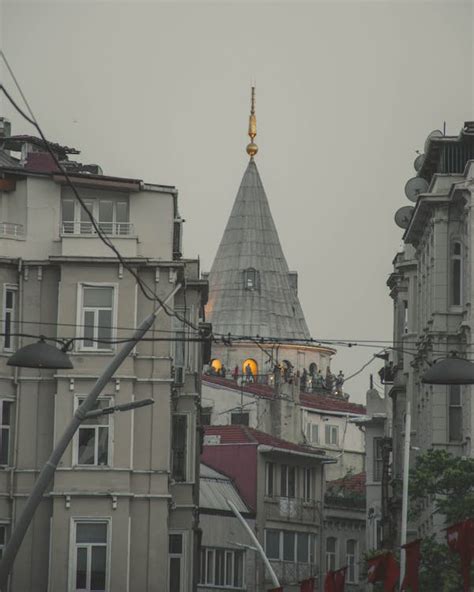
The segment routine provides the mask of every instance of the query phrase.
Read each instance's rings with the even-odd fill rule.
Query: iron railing
[[[315,564],[284,561],[269,560],[279,581],[283,585],[296,584],[302,580],[312,577],[318,577],[318,569]]]
[[[24,237],[24,229],[23,225],[14,223],[4,222],[0,222],[0,236],[5,237]]]
[[[317,500],[306,500],[299,498],[292,498],[279,496],[275,496],[270,498],[265,498],[265,515],[267,520],[287,520],[291,522],[316,523],[320,523],[320,509]]]
[[[91,222],[83,221],[63,221],[61,225],[61,235],[67,235],[84,236],[97,234]],[[133,234],[133,224],[121,222],[98,222],[98,226],[103,233],[109,236],[127,236]]]

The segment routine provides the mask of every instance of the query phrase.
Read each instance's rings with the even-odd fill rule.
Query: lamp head
[[[66,353],[54,346],[48,344],[41,338],[37,343],[30,344],[17,350],[7,361],[7,365],[19,367],[47,369],[72,369],[73,365],[69,357]]]
[[[463,385],[474,384],[474,364],[466,359],[458,358],[454,351],[449,357],[438,360],[431,366],[423,376],[421,380],[424,384],[445,385]]]

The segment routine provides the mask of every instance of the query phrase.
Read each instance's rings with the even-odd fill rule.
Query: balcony
[[[91,222],[77,221],[64,221],[61,226],[61,235],[86,236],[96,236],[97,234]],[[122,222],[99,222],[98,225],[100,229],[105,235],[113,237],[120,237],[133,235],[133,224]]]
[[[97,233],[90,222],[76,221],[63,221],[60,227],[60,232],[61,246],[60,255],[64,257],[111,257],[111,251],[100,239]],[[137,246],[138,241],[134,231],[133,224],[122,222],[99,222],[98,226],[107,237],[110,238],[115,246],[121,253],[125,257],[135,257],[138,255]]]
[[[318,577],[318,569],[315,564],[284,561],[280,561],[270,560],[273,569],[281,585],[293,584],[310,577]]]
[[[19,224],[12,223],[6,222],[0,222],[0,238],[24,238],[24,229],[23,225]]]
[[[317,500],[306,500],[297,498],[280,497],[276,496],[272,498],[265,498],[265,516],[267,520],[295,522],[320,524],[320,509]]]

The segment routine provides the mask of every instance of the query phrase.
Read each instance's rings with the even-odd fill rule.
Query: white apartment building
[[[0,138],[0,275],[2,334],[0,341],[0,402],[1,416],[0,489],[0,553],[40,470],[73,413],[121,344],[156,304],[144,296],[128,266],[163,300],[179,285],[183,286],[169,303],[196,327],[202,318],[207,283],[200,279],[198,261],[181,259],[180,244],[181,221],[178,213],[176,188],[102,174],[99,167],[71,162],[70,156],[78,152],[55,144],[51,145],[104,232],[125,258],[125,268],[94,232],[91,223],[40,140],[29,135]],[[197,437],[201,360],[200,342],[183,340],[196,332],[174,317],[161,312],[147,337],[158,339],[140,341],[99,397],[98,408],[153,398],[154,406],[85,420],[65,453],[17,556],[10,582],[11,592],[155,591],[186,592],[197,588],[199,462]],[[73,369],[60,371],[15,369],[5,364],[16,349],[35,341],[38,334],[69,344]]]

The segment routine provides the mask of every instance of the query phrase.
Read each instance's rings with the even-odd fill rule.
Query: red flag
[[[315,588],[315,581],[314,577],[310,577],[310,578],[304,580],[300,582],[300,592],[314,592]]]
[[[335,587],[335,592],[344,592],[345,583],[347,567],[343,567],[336,571],[334,575]]]
[[[470,588],[470,575],[471,559],[473,558],[474,546],[474,527],[473,520],[469,519],[462,522],[457,523],[447,528],[447,543],[451,550],[458,553],[461,559],[461,569],[463,580],[463,586],[464,592],[469,592]]]
[[[421,546],[421,539],[418,539],[402,546],[405,551],[406,560],[405,563],[405,573],[401,588],[402,591],[409,589],[413,592],[419,592],[419,569],[421,557],[420,544]]]
[[[373,558],[368,561],[368,583],[375,583],[380,581],[384,581],[384,592],[393,592],[399,577],[399,565],[395,558],[391,552],[387,552]]]
[[[324,585],[324,592],[336,592],[335,581],[335,572],[331,570],[329,570],[326,575]]]

